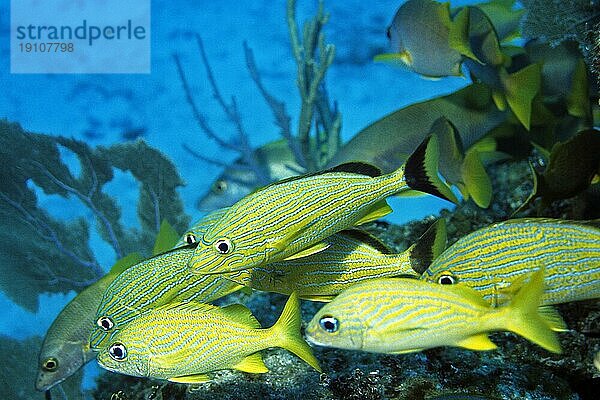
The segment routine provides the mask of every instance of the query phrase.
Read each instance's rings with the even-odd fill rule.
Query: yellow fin
[[[564,332],[569,330],[566,323],[556,309],[550,306],[538,306],[538,312],[542,318],[553,331],[560,332]]]
[[[544,268],[542,268],[531,275],[529,282],[521,287],[507,307],[508,314],[506,317],[506,329],[507,329],[552,352],[557,353],[561,353],[561,349],[560,344],[556,335],[553,331],[554,327],[545,314],[540,315],[539,310],[540,301],[544,291]]]
[[[171,249],[176,245],[179,240],[180,236],[166,219],[163,219],[160,226],[159,231],[157,234],[153,248],[152,254],[157,255],[167,251]]]
[[[297,293],[293,292],[290,296],[277,322],[269,329],[272,333],[272,338],[275,340],[274,345],[290,351],[303,360],[319,372],[322,372],[318,362],[313,353],[311,347],[307,344],[303,338],[300,330],[301,326],[301,317],[300,304]]]
[[[479,350],[483,351],[488,350],[493,350],[497,348],[497,347],[489,338],[486,333],[482,333],[468,337],[454,344],[457,346],[465,348],[472,350]]]
[[[298,252],[284,259],[285,260],[292,260],[309,256],[327,249],[330,245],[329,243],[325,242],[320,242],[308,248]]]
[[[377,55],[373,58],[373,62],[382,62],[394,64],[399,64],[407,66],[412,66],[412,55],[406,50],[399,53],[385,53]]]
[[[246,325],[251,328],[261,328],[260,322],[254,317],[249,309],[245,306],[241,304],[232,304],[219,309],[218,311],[232,320]]]
[[[471,149],[466,154],[461,169],[462,177],[470,196],[477,205],[482,208],[487,208],[490,204],[492,196],[492,186],[491,181],[480,159],[478,152]]]
[[[425,350],[425,348],[415,348],[413,349],[406,349],[397,351],[387,352],[385,353],[388,354],[405,354],[409,353],[418,352]]]
[[[168,381],[178,383],[196,384],[209,382],[211,380],[209,376],[204,374],[196,374],[194,375],[188,375],[176,377],[168,378]]]
[[[118,275],[130,267],[142,261],[143,257],[139,253],[136,252],[128,254],[120,259],[114,264],[108,274],[114,275]]]
[[[360,225],[365,223],[374,221],[384,216],[389,214],[394,210],[390,207],[385,200],[382,200],[377,203],[374,206],[367,215],[363,216],[359,221],[357,221],[355,225]]]
[[[336,296],[334,295],[300,295],[301,298],[305,300],[316,302],[329,302],[333,300]]]
[[[259,352],[257,352],[246,357],[239,363],[233,367],[234,369],[245,372],[250,373],[265,373],[269,371],[264,362]]]

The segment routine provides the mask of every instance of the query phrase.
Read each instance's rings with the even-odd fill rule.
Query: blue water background
[[[277,97],[284,100],[295,128],[299,106],[299,97],[296,85],[296,67],[291,54],[285,17],[285,1],[190,1],[152,1],[152,73],[147,75],[10,75],[9,70],[9,13],[7,1],[0,4],[0,118],[18,122],[29,131],[77,138],[95,146],[123,141],[125,132],[143,132],[143,139],[163,152],[176,164],[187,185],[180,190],[187,211],[195,221],[202,214],[194,208],[195,200],[207,190],[223,168],[201,162],[189,155],[181,145],[186,143],[208,157],[231,161],[237,156],[209,140],[197,126],[179,80],[172,57],[173,52],[180,56],[196,101],[214,129],[226,138],[232,137],[236,132],[212,96],[193,34],[201,34],[218,83],[226,101],[234,95],[251,142],[254,147],[278,139],[278,131],[270,111],[251,80],[245,65],[242,44],[245,40],[253,50],[264,84]],[[378,118],[403,106],[451,92],[467,84],[465,78],[449,78],[437,81],[426,80],[406,70],[372,61],[373,54],[388,51],[385,31],[401,1],[328,1],[324,4],[331,17],[325,31],[327,42],[336,45],[336,60],[328,72],[327,85],[331,98],[336,100],[343,117],[343,138],[346,142],[359,130]],[[19,338],[44,334],[59,311],[75,294],[65,295],[42,295],[38,314],[28,313],[0,294],[0,333]],[[386,220],[400,222],[422,217],[449,205],[430,196],[411,199],[392,199],[393,214]],[[123,208],[124,225],[138,226],[134,208],[138,194],[137,187],[128,174],[118,173],[109,187]],[[82,214],[93,221],[93,216],[75,202],[39,193],[41,205],[55,215],[70,219]],[[95,235],[91,240],[97,257],[107,269],[114,261],[114,253]],[[315,15],[316,0],[299,0],[297,12],[298,22]],[[77,168],[74,155],[65,154],[73,168]],[[452,1],[452,7],[474,2]],[[87,370],[98,368],[92,363]]]

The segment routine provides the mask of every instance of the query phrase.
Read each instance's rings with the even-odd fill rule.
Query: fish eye
[[[319,321],[321,328],[330,333],[333,333],[337,331],[339,327],[339,324],[337,319],[331,316],[326,315],[322,317]]]
[[[446,285],[451,285],[456,283],[456,279],[451,275],[443,275],[439,277],[438,282],[439,284]]]
[[[232,247],[230,240],[226,238],[221,238],[216,241],[214,245],[218,252],[222,254],[226,254],[229,253]]]
[[[386,37],[389,39],[391,39],[391,26],[387,28],[386,31]]]
[[[96,323],[99,327],[105,331],[109,331],[110,330],[114,327],[114,323],[113,322],[110,318],[104,316],[99,318],[98,319]]]
[[[185,242],[190,245],[196,243],[197,241],[196,235],[191,232],[190,232],[186,234],[184,238]]]
[[[226,191],[227,189],[227,182],[224,180],[218,180],[213,184],[212,188],[213,192],[218,193],[222,193]]]
[[[42,367],[45,371],[52,372],[57,370],[58,366],[58,361],[55,357],[50,357],[43,362]]]
[[[127,356],[127,349],[122,343],[116,342],[109,347],[109,353],[110,357],[117,361],[123,361]]]

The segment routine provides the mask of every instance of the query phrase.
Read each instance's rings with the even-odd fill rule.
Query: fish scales
[[[191,274],[187,266],[188,262],[194,251],[194,245],[188,245],[149,259],[130,268],[119,276],[107,289],[100,303],[97,313],[97,318],[109,317],[113,323],[120,326],[128,323],[138,315],[148,310],[171,301],[193,301],[208,302],[213,301],[240,288],[240,286],[218,275],[210,275],[200,276]],[[108,334],[96,325],[90,338],[91,346],[96,349],[110,339]],[[112,330],[111,337],[118,328],[116,325]]]
[[[289,184],[274,185],[274,190],[262,191],[261,195],[252,196],[252,208],[258,211],[269,209],[270,204],[279,204],[266,216],[262,213],[246,213],[241,211],[247,207],[245,199],[231,207],[231,214],[227,213],[221,222],[216,224],[202,237],[203,245],[210,245],[221,236],[224,230],[238,233],[239,227],[260,225],[261,235],[257,235],[252,229],[234,236],[236,243],[244,243],[249,253],[244,257],[222,257],[217,253],[209,260],[210,272],[229,271],[260,264],[269,260],[272,249],[263,245],[268,243],[285,241],[290,232],[290,228],[298,225],[298,215],[302,215],[302,219],[312,221],[310,228],[305,234],[290,242],[281,253],[291,255],[336,232],[339,227],[350,227],[368,213],[373,205],[382,199],[399,190],[397,181],[384,182],[380,185],[365,184],[375,178],[350,174],[335,173],[335,184],[321,185],[310,185],[313,180],[319,182],[317,178],[310,179],[300,186]],[[324,192],[333,200],[328,202],[322,201]],[[358,198],[362,212],[358,212],[355,205]],[[377,195],[373,195],[375,185],[379,187]],[[199,262],[192,260],[193,265]]]
[[[326,250],[301,258],[270,263],[252,269],[243,283],[257,290],[289,294],[296,290],[300,297],[329,296],[338,294],[345,288],[354,283],[369,279],[380,277],[404,275],[416,275],[411,267],[411,254],[410,250],[397,254],[386,254],[357,238],[341,232],[330,237],[326,241],[331,245]]]
[[[320,368],[309,347],[300,336],[300,304],[295,294],[290,297],[278,321],[271,328],[263,329],[247,308],[241,305],[234,305],[221,308],[210,305],[192,302],[166,304],[139,316],[116,333],[112,344],[102,349],[98,357],[99,364],[109,370],[136,376],[143,376],[189,383],[204,381],[208,379],[206,373],[231,368],[258,373],[268,371],[258,352],[269,347],[283,347],[293,352],[320,372]],[[120,349],[119,354],[114,351],[115,347]]]
[[[554,304],[600,297],[600,228],[580,222],[539,218],[541,219],[517,219],[495,224],[472,233],[460,239],[440,255],[423,274],[422,278],[431,281],[438,281],[442,276],[449,275],[483,293],[485,298],[495,303],[504,301],[500,292],[511,283],[523,278],[537,268],[545,267],[545,280],[547,287],[541,304]]]
[[[199,245],[190,262],[190,267],[196,274],[219,274],[251,269],[259,265],[283,260],[300,253],[304,256],[324,249],[322,240],[337,232],[382,216],[391,211],[385,200],[389,196],[405,191],[422,190],[447,199],[456,199],[437,174],[438,146],[436,136],[429,136],[415,151],[403,166],[388,175],[380,175],[374,167],[359,163],[349,163],[324,172],[284,180],[263,188],[245,197],[229,208],[223,216],[203,234]]]
[[[560,352],[560,346],[555,334],[551,330],[551,322],[564,328],[564,324],[553,310],[547,309],[539,310],[539,303],[544,287],[543,277],[544,271],[540,270],[531,275],[528,283],[520,287],[510,304],[502,307],[492,307],[479,293],[465,285],[444,285],[404,278],[387,278],[366,281],[352,286],[336,297],[332,302],[325,305],[313,318],[306,329],[307,338],[315,344],[339,348],[382,353],[403,353],[441,346],[457,346],[475,350],[490,350],[496,347],[487,336],[488,332],[506,330],[519,334],[551,351]]]
[[[257,290],[289,294],[296,292],[302,298],[315,301],[327,301],[351,285],[369,279],[397,276],[411,276],[416,278],[415,265],[422,267],[427,265],[445,248],[446,238],[445,222],[440,219],[430,226],[424,234],[404,252],[396,253],[374,236],[364,231],[355,228],[336,233],[325,240],[328,247],[322,251],[302,257],[274,262],[256,267],[248,271],[241,271],[227,275],[228,279]]]

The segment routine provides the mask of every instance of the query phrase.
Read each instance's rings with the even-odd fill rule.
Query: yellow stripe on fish
[[[259,265],[283,260],[292,257],[307,256],[328,248],[322,241],[336,232],[382,217],[392,211],[384,200],[389,196],[416,190],[424,191],[448,199],[456,200],[449,188],[439,179],[437,172],[438,149],[436,136],[425,140],[401,168],[387,175],[381,175],[375,167],[360,163],[345,164],[325,172],[284,180],[261,189],[245,197],[229,208],[223,216],[205,232],[190,262],[190,268],[199,274],[218,274],[254,268]]]
[[[516,287],[533,271],[545,267],[545,280],[547,288],[542,298],[542,305],[550,305],[588,299],[600,298],[600,229],[597,225],[599,221],[584,222],[537,218],[511,220],[491,225],[476,231],[460,239],[441,254],[422,275],[423,280],[444,284],[463,283],[477,290],[494,305],[504,303],[511,295],[511,289]]]
[[[291,295],[279,319],[271,328],[261,329],[259,323],[245,306],[237,304],[221,308],[209,305],[196,303],[174,303],[152,310],[133,320],[115,335],[110,344],[103,348],[98,357],[99,364],[108,370],[128,375],[166,379],[174,382],[189,383],[200,383],[210,379],[207,373],[225,369],[233,369],[253,373],[263,373],[268,371],[259,352],[269,347],[282,347],[292,352],[320,372],[320,367],[309,346],[303,339],[300,332],[301,317],[299,300],[295,293]]]
[[[96,312],[100,298],[108,286],[123,270],[140,261],[141,257],[138,253],[133,253],[121,259],[116,263],[108,274],[83,290],[66,305],[53,322],[46,334],[39,356],[39,368],[35,385],[37,390],[42,391],[48,390],[72,375],[87,362],[95,358],[96,354],[89,348],[89,336],[91,327],[95,320]]]
[[[310,342],[323,346],[379,353],[403,353],[441,346],[455,346],[475,350],[492,350],[497,346],[489,340],[487,333],[494,331],[510,331],[518,334],[552,352],[560,352],[560,346],[555,333],[550,329],[548,320],[555,321],[557,314],[548,307],[538,309],[539,301],[544,289],[544,272],[540,270],[532,275],[530,281],[514,297],[509,306],[493,307],[477,292],[465,285],[443,286],[425,281],[403,278],[391,278],[372,280],[355,285],[343,292],[319,311],[310,322],[306,330],[306,336]]]
[[[369,279],[408,275],[418,278],[413,269],[425,267],[443,251],[446,241],[445,220],[440,219],[428,229],[418,241],[401,254],[393,253],[388,247],[366,232],[356,229],[339,232],[326,239],[329,246],[326,250],[306,257],[290,260],[271,263],[235,274],[228,274],[227,278],[257,290],[289,294],[296,291],[301,298],[316,301],[329,301],[336,295],[353,284]]]
[[[210,302],[240,289],[241,286],[218,275],[199,276],[191,273],[188,267],[188,263],[198,243],[196,235],[201,235],[226,209],[214,211],[207,215],[193,226],[189,232],[184,235],[178,243],[190,243],[141,262],[131,267],[122,273],[108,286],[97,309],[94,327],[88,339],[92,349],[96,350],[104,345],[115,332],[138,315],[148,310],[173,301],[187,301]]]

